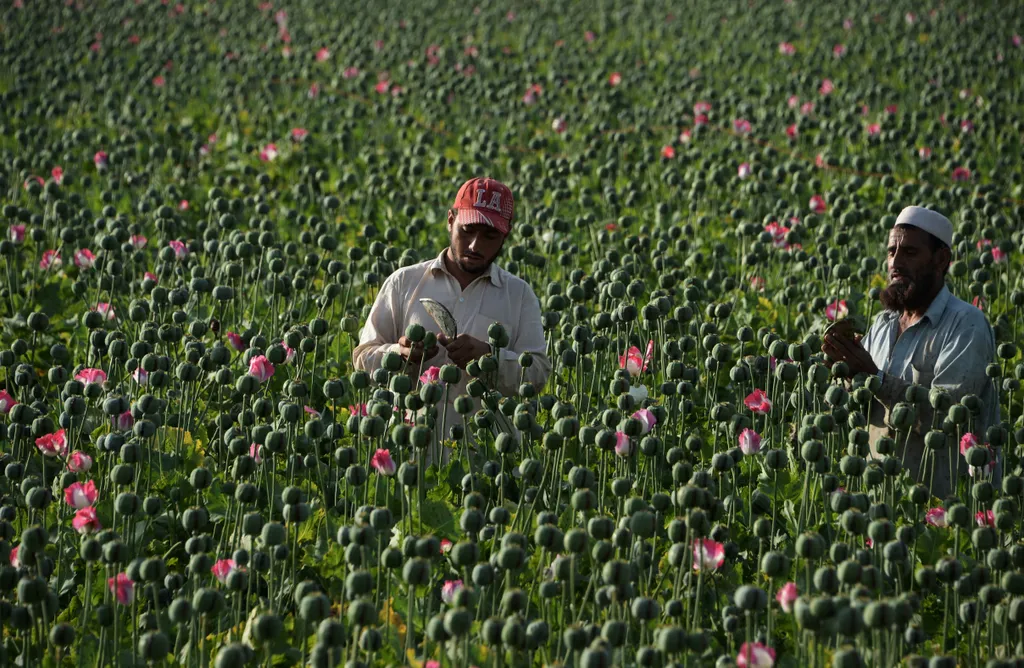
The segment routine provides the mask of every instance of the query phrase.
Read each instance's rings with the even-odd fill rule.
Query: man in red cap
[[[379,368],[386,352],[397,352],[407,360],[410,374],[451,363],[465,369],[468,363],[492,352],[488,331],[492,324],[499,323],[508,335],[508,344],[499,351],[496,389],[506,396],[517,395],[521,382],[531,383],[538,391],[543,387],[550,372],[538,298],[527,282],[494,264],[510,231],[514,212],[513,195],[506,185],[490,178],[474,178],[463,184],[447,217],[450,244],[435,259],[400,269],[387,278],[375,300],[353,355],[354,367],[369,371]],[[457,325],[457,337],[448,339],[420,302],[423,297],[437,301],[450,311]],[[413,323],[437,334],[438,345],[424,351],[422,343],[410,341],[405,332]],[[449,388],[450,401],[465,391],[466,373],[459,383]],[[519,356],[526,351],[532,355],[532,364],[524,369],[519,364]],[[449,409],[443,433],[448,434],[455,412]]]

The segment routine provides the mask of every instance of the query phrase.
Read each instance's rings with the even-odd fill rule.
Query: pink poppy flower
[[[144,248],[148,244],[148,240],[145,236],[141,235],[132,235],[130,238],[130,242],[134,249],[140,249]]]
[[[164,86],[166,82],[165,78],[161,75],[156,75],[158,76],[153,77],[152,82],[153,86],[159,88]]]
[[[738,438],[738,445],[743,454],[748,456],[756,454],[760,452],[762,439],[760,435],[755,431],[748,428],[744,428]]]
[[[920,147],[918,150],[918,156],[921,161],[927,161],[931,158],[932,150],[928,147]]]
[[[226,335],[229,343],[235,350],[239,352],[244,351],[246,347],[240,335],[233,331],[229,331]]]
[[[18,403],[10,393],[5,389],[0,389],[0,414],[7,415],[13,407],[18,404]]]
[[[952,172],[951,177],[954,182],[965,182],[971,180],[971,173],[969,169],[963,166],[955,167]]]
[[[75,531],[82,535],[93,533],[102,529],[96,510],[91,506],[78,509],[72,520],[72,525]]]
[[[622,77],[619,72],[612,72],[608,78],[608,84],[613,87],[617,86],[621,83]]]
[[[375,86],[375,91],[380,94],[384,94],[388,92],[390,88],[390,82],[387,80],[380,80]]]
[[[77,267],[85,269],[92,268],[95,264],[95,255],[88,249],[78,249],[73,256],[73,262]]]
[[[453,543],[449,540],[443,537],[440,544],[440,554],[444,555],[449,553],[453,547]]]
[[[37,183],[41,186],[45,186],[45,181],[41,177],[37,176],[30,176],[24,181],[23,186],[24,190],[28,190],[33,182]]]
[[[275,160],[278,155],[278,149],[274,143],[267,143],[261,150],[259,155],[262,162],[269,162]]]
[[[625,458],[631,454],[632,446],[630,439],[624,432],[616,432],[616,442],[614,449],[615,453],[620,457]]]
[[[1014,34],[1011,38],[1011,42],[1013,46],[1020,48],[1022,44],[1022,37],[1018,34]]]
[[[679,137],[679,141],[683,144],[689,144],[692,138],[692,134],[690,129],[685,129],[681,131]]]
[[[562,117],[558,117],[552,121],[552,130],[558,134],[562,134],[566,131],[567,127],[566,121]]]
[[[819,214],[825,213],[827,209],[827,205],[824,199],[821,195],[817,194],[810,198],[808,206],[814,213]]]
[[[849,18],[845,18],[843,22],[843,26],[844,30],[850,31],[853,27],[853,23],[852,19]]]
[[[694,115],[700,115],[709,113],[712,109],[712,106],[709,102],[701,100],[694,104],[693,111]]]
[[[134,599],[134,584],[126,573],[122,572],[116,576],[108,579],[108,588],[113,592],[118,603],[122,605],[131,605]]]
[[[58,185],[62,185],[64,173],[62,168],[59,166],[55,166],[51,171],[51,175],[54,181]]]
[[[261,384],[267,381],[275,374],[275,366],[263,355],[252,357],[249,367],[249,374],[255,376]]]
[[[866,126],[866,132],[869,137],[877,136],[881,131],[879,123],[873,123]]]
[[[190,204],[188,200],[182,199],[179,203],[179,210],[187,210],[190,208]]]
[[[836,300],[826,306],[825,313],[827,319],[831,321],[844,317],[848,314],[848,308],[846,300]]]
[[[975,296],[972,301],[972,305],[973,305],[980,310],[984,311],[985,301],[984,297],[979,296]]]
[[[752,643],[744,642],[741,646],[740,651],[736,658],[736,664],[737,668],[772,668],[774,665],[776,654],[775,650],[760,643]]]
[[[442,601],[449,606],[452,602],[457,592],[463,588],[463,580],[459,579],[460,580],[448,580],[444,581],[441,592]]]
[[[9,226],[8,233],[9,239],[15,244],[23,244],[26,237],[26,225],[22,224],[15,224]]]
[[[832,52],[834,58],[842,58],[846,54],[847,50],[844,44],[838,42],[833,48]]]
[[[973,122],[967,119],[963,119],[960,124],[961,132],[964,134],[971,134],[974,130],[974,126]]]
[[[95,368],[86,368],[79,371],[74,378],[79,381],[85,383],[101,383],[107,380],[107,375],[103,370]]]
[[[708,570],[716,570],[723,565],[725,557],[723,544],[710,539],[696,539],[693,543],[693,571]]]
[[[906,23],[910,26],[914,25],[917,19],[917,15],[911,12],[907,12],[904,17]]]
[[[12,567],[16,569],[20,568],[20,561],[18,555],[20,546],[15,546],[10,550],[9,562]]]
[[[310,86],[308,90],[307,95],[310,99],[316,99],[318,96],[320,91],[320,87],[317,82],[313,82]]]
[[[757,414],[766,414],[771,411],[773,405],[763,390],[759,389],[753,389],[755,390],[744,399],[744,404],[748,409]]]
[[[168,246],[172,248],[177,259],[183,259],[189,255],[189,251],[186,245],[181,240],[172,240],[168,242]]]
[[[342,73],[343,79],[348,80],[354,78],[359,75],[360,71],[359,68],[352,66],[345,68]]]
[[[44,271],[50,268],[60,268],[64,261],[60,259],[60,253],[54,250],[43,251],[43,258],[39,262],[39,268],[43,269]]]
[[[776,592],[776,599],[785,613],[792,613],[793,605],[798,596],[798,589],[795,582],[788,582]]]
[[[367,407],[365,403],[361,404],[348,406],[350,415],[364,417],[368,415]]]
[[[250,446],[249,454],[254,460],[257,464],[261,464],[263,460],[261,452],[261,447],[256,443],[252,443]]]
[[[818,153],[815,158],[815,164],[817,168],[822,169],[826,168],[826,163],[823,154]]]
[[[584,38],[587,43],[591,43],[596,40],[595,32],[588,30],[584,34]]]
[[[746,179],[751,173],[751,167],[749,162],[745,162],[740,164],[738,168],[737,173],[738,178],[742,179]]]
[[[788,56],[793,56],[796,52],[795,46],[791,43],[787,42],[780,42],[778,46],[778,50],[780,54]]]
[[[133,378],[139,386],[147,386],[149,381],[149,373],[140,367],[132,373]]]
[[[998,246],[993,246],[991,250],[994,264],[1000,264],[1006,261],[1007,256]]]
[[[36,439],[35,443],[40,452],[45,456],[51,457],[64,456],[67,454],[67,442],[64,428],[52,434],[47,434]]]
[[[285,363],[290,363],[295,359],[296,351],[285,344],[282,344],[285,351]]]
[[[158,276],[155,274],[151,272],[145,272],[144,275],[144,279],[147,279],[153,281],[154,283],[158,282]]]
[[[306,413],[314,418],[321,418],[322,416],[321,412],[305,404],[303,408]]]
[[[786,235],[791,230],[777,222],[773,221],[764,227],[764,230],[772,236],[773,245],[776,247],[786,247]]]
[[[675,149],[670,145],[664,145],[661,150],[661,156],[665,159],[673,159],[675,156]]]
[[[788,108],[792,109],[796,109],[800,104],[800,100],[798,96],[794,94],[790,96],[787,100],[787,104]]]
[[[68,470],[76,473],[87,472],[91,469],[94,460],[88,455],[81,451],[76,450],[68,457],[67,464]]]
[[[97,151],[94,155],[94,163],[97,168],[102,171],[108,166],[108,154],[104,151]]]
[[[765,288],[765,279],[759,276],[752,276],[749,281],[750,286],[752,290],[759,292],[763,292]]]
[[[134,426],[135,420],[130,410],[126,410],[117,417],[117,429],[120,431],[128,431]]]
[[[98,491],[95,485],[94,481],[90,480],[85,483],[76,482],[67,487],[64,491],[65,502],[70,506],[79,509],[94,505],[98,497]]]
[[[801,105],[800,110],[801,115],[806,116],[810,115],[814,111],[815,107],[815,103],[812,101],[807,101]]]
[[[946,528],[948,525],[947,515],[945,509],[938,507],[929,509],[926,513],[925,520],[927,524],[939,528]]]
[[[440,368],[436,366],[430,366],[419,378],[420,382],[426,384],[439,382],[440,378]]]
[[[653,340],[649,340],[647,347],[646,354],[642,357],[640,350],[634,346],[630,347],[626,354],[619,357],[620,369],[626,369],[629,373],[631,377],[635,377],[646,371],[650,362],[653,351]]]
[[[785,132],[789,139],[794,139],[798,138],[799,134],[799,130],[796,124],[791,124],[786,127]]]
[[[103,302],[98,302],[95,311],[101,315],[106,320],[111,321],[116,319],[116,314],[114,308],[109,303]]]
[[[641,435],[645,435],[651,431],[656,426],[658,421],[652,412],[646,408],[642,408],[633,413],[632,417],[640,421],[642,425]]]
[[[300,142],[306,139],[308,135],[308,131],[305,129],[300,127],[296,127],[291,130],[290,136],[292,140],[296,142]]]
[[[975,520],[978,527],[987,527],[995,528],[996,524],[993,510],[989,510],[985,511],[978,511],[975,516]]]
[[[211,568],[211,572],[222,584],[225,583],[228,577],[232,571],[236,570],[236,565],[233,559],[220,559]]]
[[[324,62],[330,58],[331,53],[329,49],[324,46],[317,51],[315,56],[316,62]]]
[[[885,113],[889,115],[893,115],[897,114],[898,110],[898,105],[894,104],[885,106]]]
[[[741,134],[747,134],[751,132],[752,127],[749,121],[743,118],[733,119],[733,128],[736,133]]]
[[[824,79],[819,88],[819,95],[825,96],[830,95],[834,91],[834,87],[833,82],[829,79]]]
[[[379,474],[390,477],[394,475],[396,471],[396,465],[388,449],[377,449],[370,461],[371,467]]]

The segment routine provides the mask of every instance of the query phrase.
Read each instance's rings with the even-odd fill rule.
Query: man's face
[[[485,224],[471,224],[467,225],[459,221],[454,211],[450,211],[448,227],[450,236],[450,245],[452,258],[460,269],[468,274],[477,275],[482,273],[490,266],[502,249],[505,237],[497,229]]]
[[[893,310],[917,309],[928,306],[925,302],[933,298],[937,284],[943,280],[943,270],[948,260],[945,249],[933,251],[929,234],[923,230],[913,227],[891,229],[888,245],[888,272],[889,284],[881,295],[884,307]]]

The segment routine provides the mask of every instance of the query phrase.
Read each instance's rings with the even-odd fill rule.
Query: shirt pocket
[[[480,310],[474,318],[471,329],[470,335],[487,343],[488,337],[488,330],[492,324],[499,323],[503,326],[511,339],[513,332],[513,323],[508,322],[509,314],[504,312],[507,305],[503,299],[490,304],[486,300],[481,306]]]

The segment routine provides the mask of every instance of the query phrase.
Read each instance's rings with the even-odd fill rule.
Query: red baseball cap
[[[488,178],[474,178],[464,183],[459,190],[452,208],[459,212],[457,217],[465,224],[486,224],[496,229],[506,236],[510,231],[514,208],[514,203],[511,190],[501,182]]]

